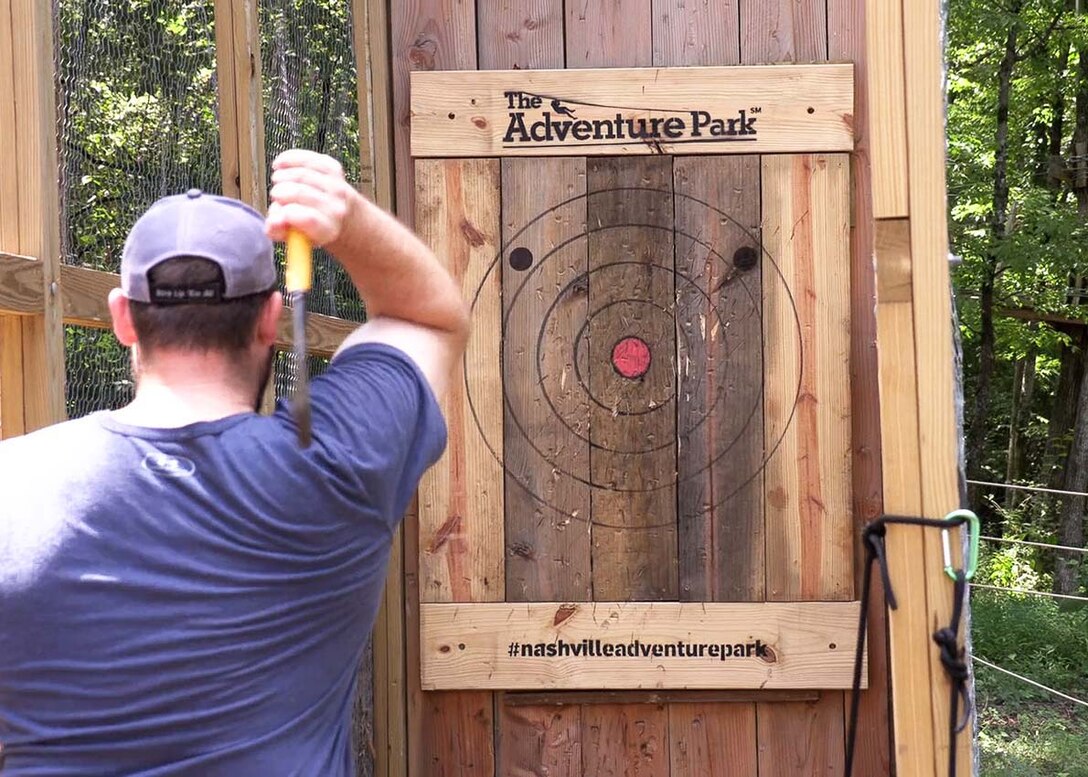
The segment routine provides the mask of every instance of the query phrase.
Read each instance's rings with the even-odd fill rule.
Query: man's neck
[[[130,404],[114,412],[115,419],[129,425],[162,428],[177,428],[195,423],[216,420],[241,413],[254,412],[253,401],[254,388],[241,385],[238,375],[238,367],[228,363],[227,358],[219,354],[170,353],[157,355],[153,364],[144,365],[137,380],[136,396]]]

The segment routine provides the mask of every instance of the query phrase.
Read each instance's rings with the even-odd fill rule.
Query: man
[[[267,220],[238,202],[194,191],[157,202],[140,218],[125,244],[120,287],[109,296],[114,332],[131,353],[137,388],[133,402],[118,411],[97,413],[0,444],[0,755],[3,775],[199,775],[203,777],[335,776],[352,774],[351,717],[356,668],[378,608],[393,533],[423,472],[438,459],[446,443],[446,428],[437,403],[468,340],[468,313],[458,288],[433,256],[410,232],[351,188],[334,159],[294,149],[275,160]],[[298,229],[341,261],[365,301],[369,321],[344,340],[327,372],[312,383],[313,444],[301,449],[287,406],[267,418],[254,412],[268,380],[282,300],[276,288],[272,241],[285,239],[288,228]]]

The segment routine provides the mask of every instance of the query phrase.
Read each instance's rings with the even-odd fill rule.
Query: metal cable
[[[976,589],[982,589],[1047,597],[1064,599],[1088,602],[1088,597],[1084,596],[1062,594],[1026,589],[1007,587],[1001,587],[983,584],[972,583],[971,588]]]
[[[991,663],[977,656],[973,656],[973,660],[995,670],[1003,673],[1017,679],[1064,699],[1084,707],[1088,707],[1088,701],[1083,700],[1069,695],[1026,677]]]
[[[979,539],[990,541],[1003,543],[1025,545],[1078,553],[1088,554],[1088,548],[1084,548],[1031,541],[996,537],[981,535]]]
[[[982,486],[1000,488],[1014,490],[1020,490],[1045,493],[1083,497],[1088,497],[1088,493],[1084,492],[1078,492],[1034,486],[1019,485],[970,480],[966,480],[967,484]]]

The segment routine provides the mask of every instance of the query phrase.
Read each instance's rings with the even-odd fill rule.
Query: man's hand
[[[331,157],[306,150],[294,149],[281,154],[273,161],[272,185],[266,231],[273,241],[284,241],[289,228],[293,227],[306,235],[315,246],[324,247],[336,241],[342,234],[345,223],[357,215],[361,195],[345,179],[342,165]]]

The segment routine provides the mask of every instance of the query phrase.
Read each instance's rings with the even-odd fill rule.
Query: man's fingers
[[[270,237],[275,240],[281,240],[286,237],[287,229],[292,228],[297,229],[307,236],[314,245],[322,246],[336,239],[339,233],[339,227],[331,217],[319,210],[296,202],[271,206],[266,222],[266,228]]]
[[[297,203],[316,208],[325,208],[330,201],[330,195],[323,191],[309,184],[291,181],[276,183],[270,191],[269,196],[272,201],[285,205],[292,203]]]
[[[342,178],[344,174],[342,165],[336,160],[326,155],[303,149],[292,149],[279,154],[273,162],[273,170],[278,170],[292,168],[311,168],[327,175]]]

